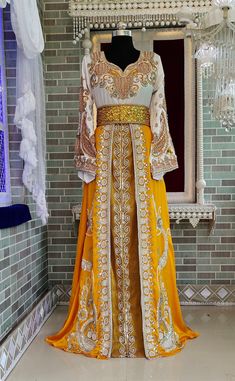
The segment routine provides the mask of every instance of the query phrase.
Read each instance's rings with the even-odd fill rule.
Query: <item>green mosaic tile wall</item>
[[[10,229],[4,229],[0,230],[0,340],[15,326],[40,298],[48,288],[47,249],[47,228],[41,226],[40,222],[35,216],[35,208],[31,199],[25,192],[21,181],[21,177],[23,165],[22,161],[19,157],[20,132],[15,127],[13,121],[14,109],[16,101],[15,89],[16,85],[16,43],[14,34],[11,27],[9,8],[4,11],[4,31],[6,66],[8,115],[9,131],[10,164],[12,195],[13,203],[27,203],[30,207],[32,217],[32,221]]]
[[[82,200],[82,185],[78,178],[73,165],[73,155],[75,138],[78,125],[78,103],[80,79],[80,70],[81,50],[77,44],[75,48],[71,42],[72,24],[67,12],[68,5],[67,1],[44,1],[44,20],[43,25],[46,45],[44,53],[45,77],[47,104],[47,146],[48,156],[47,160],[48,202],[50,216],[48,228],[48,260],[50,285],[61,283],[70,286],[72,277],[75,257],[76,244],[71,208]]]
[[[80,72],[80,64],[82,52],[79,46],[72,45],[72,22],[67,13],[68,2],[64,0],[45,0],[43,17],[46,46],[44,55],[47,102],[48,185],[48,197],[50,216],[48,232],[49,278],[51,285],[61,283],[67,286],[71,284],[75,256],[76,242],[72,220],[71,207],[81,201],[82,193],[82,186],[73,167],[73,154],[76,131],[78,126],[78,92]],[[206,193],[206,201],[214,203],[217,207],[217,219],[214,235],[208,235],[209,228],[208,223],[202,221],[196,229],[186,222],[179,225],[171,224],[177,267],[177,283],[182,286],[187,284],[196,285],[235,285],[235,182],[234,178],[235,158],[235,128],[229,135],[212,120],[205,106],[204,111],[204,151],[205,177],[207,182]]]

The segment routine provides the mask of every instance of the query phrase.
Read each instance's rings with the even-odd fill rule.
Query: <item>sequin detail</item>
[[[98,275],[97,288],[97,305],[99,305],[100,310],[100,314],[98,322],[98,334],[100,345],[100,357],[111,357],[112,337],[112,312],[110,274],[110,256],[111,252],[110,243],[110,189],[111,167],[113,131],[109,126],[105,126],[100,137],[100,147],[97,153],[97,169],[96,182],[97,186],[95,195],[94,206],[94,213],[96,216],[97,225],[93,237],[96,248],[95,247],[96,252],[94,256],[95,260],[93,264]]]
[[[150,119],[149,108],[145,106],[141,105],[124,105],[119,105],[105,106],[98,108],[97,113],[97,121],[98,125],[115,124],[122,124],[126,123],[130,124],[135,124],[150,125]]]
[[[107,90],[111,97],[119,99],[124,99],[136,96],[141,87],[144,87],[150,84],[155,85],[157,69],[157,63],[154,59],[154,52],[141,52],[140,56],[137,62],[131,64],[123,71],[116,65],[106,60],[105,56],[103,52],[96,52],[92,54],[91,63],[89,67],[89,71],[91,78],[91,87],[94,88],[98,86]]]
[[[160,120],[161,120],[161,127],[159,135],[157,133],[153,133],[151,152],[151,167],[152,175],[163,172],[165,173],[174,169],[178,168],[178,163],[171,137],[169,130],[166,113],[162,112]]]
[[[87,271],[91,271],[92,269],[92,262],[88,261],[89,260],[82,259],[82,264],[81,266],[83,270]]]
[[[79,122],[79,126],[76,139],[74,159],[74,163],[76,168],[90,173],[95,174],[96,170],[96,154],[95,141],[93,119],[93,101],[91,93],[87,85],[85,78],[81,77],[80,99],[79,104],[80,108],[79,113],[80,118]]]
[[[155,313],[153,283],[154,281],[153,276],[154,272],[152,248],[152,233],[150,226],[151,201],[149,197],[149,165],[146,161],[146,146],[143,133],[140,126],[131,125],[131,129],[133,148],[133,152],[135,172],[135,189],[138,218],[138,229],[139,251],[140,274],[141,286],[141,300],[143,324],[143,332],[145,353],[147,358],[152,358],[157,356],[157,346],[158,344],[153,325]]]
[[[92,201],[92,205],[90,209],[87,209],[87,230],[86,235],[90,235],[91,236],[93,232],[93,203]]]
[[[130,296],[129,258],[130,230],[130,209],[129,205],[130,195],[130,176],[129,167],[130,163],[128,157],[129,154],[128,147],[130,147],[130,129],[129,125],[114,125],[113,154],[114,198],[114,204],[113,208],[114,212],[114,225],[113,229],[114,241],[114,249],[115,263],[117,278],[118,307],[119,335],[119,349],[120,357],[135,357],[136,349],[132,315],[131,313]]]
[[[92,294],[92,274],[86,277],[86,280],[80,293],[79,305],[75,330],[68,335],[67,340],[67,351],[78,353],[88,353],[92,351],[96,347],[97,343],[96,325],[97,319],[97,314]]]
[[[179,336],[174,329],[171,309],[169,305],[167,293],[163,279],[162,275],[162,271],[167,263],[169,248],[169,243],[170,229],[165,229],[164,226],[161,215],[161,206],[157,209],[153,196],[153,201],[156,220],[156,235],[163,237],[164,246],[158,262],[157,273],[158,284],[159,290],[159,296],[157,306],[157,326],[159,338],[159,344],[167,353],[177,348],[181,348],[182,346],[179,340]]]

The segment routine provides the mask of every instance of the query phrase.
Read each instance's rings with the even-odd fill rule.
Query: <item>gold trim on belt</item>
[[[104,106],[97,109],[97,125],[100,126],[110,124],[139,124],[150,125],[150,117],[149,108],[145,106],[141,105],[112,105],[108,106]]]

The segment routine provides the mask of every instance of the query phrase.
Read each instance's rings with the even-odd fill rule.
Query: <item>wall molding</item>
[[[170,220],[175,220],[176,224],[178,224],[183,221],[188,220],[195,229],[201,220],[206,220],[210,222],[210,233],[212,233],[215,225],[216,217],[216,206],[212,204],[195,204],[169,204],[169,214]],[[81,204],[76,205],[72,207],[73,222],[79,222],[80,218],[81,208]]]

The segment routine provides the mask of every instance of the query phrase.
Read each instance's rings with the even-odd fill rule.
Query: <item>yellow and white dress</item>
[[[165,185],[163,177],[164,173],[178,168],[177,158],[169,131],[164,91],[164,74],[160,57],[152,52],[141,52],[138,61],[127,66],[124,71],[107,60],[103,52],[96,52],[83,58],[82,67],[80,110],[80,122],[76,145],[75,163],[80,177],[84,180],[83,199],[78,238],[76,261],[68,316],[62,329],[56,334],[47,338],[47,342],[63,350],[101,359],[112,357],[145,357],[149,359],[172,355],[181,350],[187,339],[194,339],[198,334],[186,326],[182,316],[176,284],[175,261],[169,222],[168,208]]]

